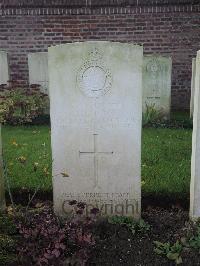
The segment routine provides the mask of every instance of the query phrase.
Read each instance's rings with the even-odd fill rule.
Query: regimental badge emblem
[[[103,56],[101,52],[96,48],[94,48],[89,54],[84,63],[81,67],[78,72],[77,79],[77,84],[79,88],[83,93],[89,97],[96,98],[97,98],[105,94],[111,89],[112,85],[112,75],[109,69],[104,65],[103,60]]]

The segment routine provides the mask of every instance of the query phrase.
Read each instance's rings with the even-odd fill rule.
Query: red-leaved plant
[[[84,203],[73,203],[76,211],[76,215],[68,221],[64,223],[53,213],[52,205],[46,204],[40,209],[31,210],[25,214],[20,214],[16,222],[19,232],[22,237],[19,247],[19,259],[20,265],[78,265],[85,265],[89,258],[91,248],[95,243],[92,232],[92,227],[96,219],[94,215],[89,218],[82,215],[84,206]]]

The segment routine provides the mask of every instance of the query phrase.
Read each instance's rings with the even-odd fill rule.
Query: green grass
[[[150,194],[166,196],[176,195],[183,196],[189,193],[190,171],[191,145],[191,140],[192,130],[177,129],[143,128],[142,161],[142,188],[144,194]],[[4,126],[3,131],[4,157],[7,163],[9,180],[12,190],[19,190],[23,188],[33,190],[38,187],[42,191],[51,191],[52,187],[51,178],[51,160],[50,137],[50,128],[46,126],[16,127]]]
[[[8,171],[9,182],[12,189],[18,190],[19,189],[27,189],[34,190],[39,187],[43,191],[48,191],[52,189],[51,178],[51,159],[50,136],[50,128],[47,126],[37,126],[21,127],[17,127],[5,126],[2,131],[4,152],[4,159],[5,159]]]
[[[157,129],[149,128],[143,130],[142,158],[142,176],[143,184],[142,188],[144,194],[148,194],[170,196],[178,196],[185,197],[187,193],[189,195],[190,174],[191,152],[191,146],[192,130],[176,129]]]

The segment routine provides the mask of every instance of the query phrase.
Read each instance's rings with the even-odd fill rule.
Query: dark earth
[[[156,254],[154,251],[154,245],[153,241],[167,242],[174,243],[186,234],[188,219],[188,212],[183,210],[174,208],[170,210],[166,210],[161,208],[152,208],[150,207],[142,213],[142,218],[151,225],[151,230],[145,234],[132,235],[126,228],[113,226],[109,224],[102,225],[96,233],[100,237],[93,250],[89,265],[128,265],[143,266],[150,265],[154,266],[167,265],[176,265],[176,263]],[[194,251],[184,250],[181,255],[183,262],[181,265],[200,265],[200,254]]]
[[[154,266],[169,265],[176,265],[175,261],[171,261],[164,256],[156,254],[154,251],[155,246],[154,241],[158,241],[163,243],[168,242],[174,244],[178,239],[179,241],[187,236],[192,227],[189,221],[188,210],[188,201],[180,202],[172,202],[163,200],[159,202],[149,198],[150,199],[143,200],[143,206],[142,219],[150,225],[150,230],[144,233],[140,233],[132,234],[130,230],[125,226],[120,224],[114,225],[107,222],[107,221],[96,223],[93,229],[93,232],[95,240],[95,244],[91,249],[89,253],[89,258],[86,264],[81,265],[95,265],[99,266],[104,265],[115,266],[120,265],[143,266],[150,265]],[[184,248],[180,255],[183,261],[181,265],[200,265],[200,249]],[[26,205],[26,199],[20,203]],[[20,265],[15,263],[5,265]],[[68,266],[72,266],[72,264],[67,264]],[[62,264],[56,263],[57,266]],[[80,264],[73,264],[79,266]]]

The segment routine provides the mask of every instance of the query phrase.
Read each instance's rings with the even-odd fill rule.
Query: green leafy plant
[[[0,234],[9,234],[13,235],[17,233],[17,231],[16,227],[14,223],[14,221],[11,217],[4,215],[0,215]]]
[[[11,236],[3,235],[0,234],[0,265],[10,265],[12,261],[13,265],[16,265],[14,264],[16,261],[16,254],[15,256],[16,248],[16,242]]]
[[[138,232],[145,233],[150,230],[150,225],[142,219],[140,219],[139,222],[136,223],[136,227]]]
[[[151,105],[146,104],[146,108],[144,113],[143,114],[143,126],[145,126],[153,123],[160,122],[162,120],[163,116],[162,111],[157,109],[156,110],[155,104],[149,104]]]
[[[156,244],[156,249],[155,247],[154,251],[156,254],[165,256],[170,260],[175,261],[175,262],[177,265],[182,263],[181,253],[183,249],[183,247],[179,241],[176,241],[176,243],[172,245],[168,242],[164,243],[158,241],[154,241],[155,246]]]
[[[0,93],[0,123],[6,123],[14,125],[19,124],[31,123],[34,119],[43,114],[44,114],[46,109],[47,109],[49,104],[47,95],[40,92],[39,87],[34,88],[30,89],[31,88],[13,87],[5,87]]]
[[[199,249],[200,251],[200,224],[198,224],[197,227],[196,234],[190,238],[188,242],[188,246],[195,249]]]
[[[12,261],[14,266],[16,261],[16,255],[17,239],[16,234],[17,236],[17,229],[14,223],[14,219],[11,217],[7,215],[0,215],[0,265],[10,265],[10,264]]]
[[[120,225],[125,226],[133,233],[131,234],[140,233],[145,233],[150,230],[150,225],[147,223],[142,219],[141,219],[138,221],[133,220],[133,218],[132,217],[118,216],[114,216],[108,219],[109,223],[117,225],[117,224]]]

